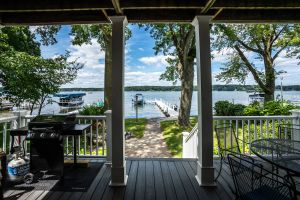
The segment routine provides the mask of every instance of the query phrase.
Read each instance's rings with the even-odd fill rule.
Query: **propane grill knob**
[[[46,136],[46,134],[45,133],[41,133],[40,136],[41,138],[45,138]]]

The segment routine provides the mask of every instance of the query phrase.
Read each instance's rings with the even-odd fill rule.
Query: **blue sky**
[[[125,53],[125,86],[148,85],[172,85],[172,83],[167,81],[159,80],[160,74],[164,72],[167,64],[165,60],[167,57],[161,54],[155,56],[153,48],[154,46],[154,41],[150,36],[149,32],[139,28],[137,25],[130,25],[129,26],[132,32],[132,37],[126,42]],[[96,40],[93,40],[91,45],[87,45],[75,46],[71,44],[71,38],[69,34],[70,30],[70,26],[63,26],[57,36],[58,43],[52,46],[42,47],[42,55],[45,57],[52,57],[58,54],[63,54],[66,50],[70,51],[70,60],[76,60],[81,63],[85,64],[84,68],[78,73],[78,77],[71,83],[62,87],[103,87],[104,81],[104,54]],[[284,58],[284,51],[281,56],[277,59],[276,68],[278,70],[284,70],[288,72],[284,78],[284,85],[300,84],[300,69],[298,65],[299,60],[291,58]],[[214,58],[212,62],[212,72],[213,84],[225,84],[224,82],[220,82],[215,80],[214,76],[220,71],[220,67],[225,63],[232,50],[225,50],[221,52],[212,51]],[[246,84],[255,84],[255,83],[251,75],[247,79]],[[254,55],[248,54],[252,61],[258,65]],[[275,83],[279,85],[279,78]]]

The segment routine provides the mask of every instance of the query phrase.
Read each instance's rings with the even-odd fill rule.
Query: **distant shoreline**
[[[258,86],[254,85],[213,85],[213,91],[245,91],[250,92],[259,91]],[[181,87],[179,86],[127,86],[129,87],[125,87],[125,91],[181,91]],[[74,91],[104,91],[104,89],[102,88],[62,88],[59,90],[63,92]],[[283,91],[300,91],[300,85],[290,85],[288,86],[283,86]],[[276,86],[276,90],[280,90],[280,85]],[[196,91],[196,85],[193,90]]]

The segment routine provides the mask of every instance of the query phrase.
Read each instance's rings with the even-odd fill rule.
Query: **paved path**
[[[130,138],[132,139],[125,140],[125,155],[128,157],[141,157],[145,158],[160,157],[166,158],[167,157],[172,157],[172,156],[168,150],[168,149],[162,135],[160,127],[160,119],[158,118],[148,119],[148,123],[146,126],[145,132],[143,137],[139,139],[135,138]]]

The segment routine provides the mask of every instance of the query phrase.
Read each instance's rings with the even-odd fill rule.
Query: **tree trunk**
[[[183,67],[181,82],[181,93],[180,106],[178,120],[178,124],[181,126],[185,127],[189,126],[190,122],[189,124],[191,106],[193,90],[194,70],[193,62],[190,62],[187,64],[188,65]]]
[[[274,100],[275,84],[275,71],[273,65],[272,59],[271,57],[271,53],[267,53],[264,57],[265,73],[265,79],[266,77],[265,83],[266,89],[264,90],[265,94],[265,98],[264,100],[265,102],[272,101]]]
[[[112,93],[112,44],[111,37],[109,37],[106,41],[108,42],[106,42],[105,61],[105,73],[104,92],[104,106],[105,110],[107,110],[111,109]]]
[[[41,99],[39,106],[38,113],[37,115],[39,116],[41,113],[42,107],[43,109],[44,102],[46,98],[46,96],[42,96]]]

